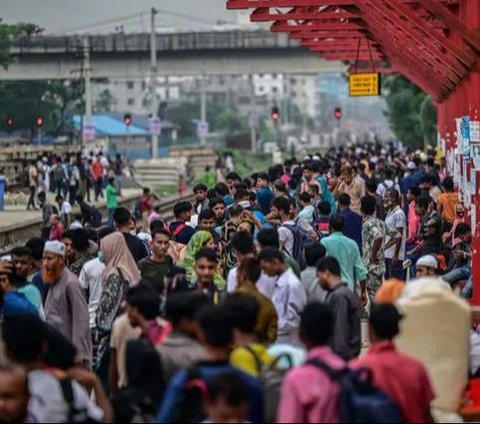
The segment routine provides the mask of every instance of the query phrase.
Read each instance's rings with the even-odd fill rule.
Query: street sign
[[[257,113],[252,113],[249,118],[249,127],[252,128],[259,128],[260,120],[259,114]]]
[[[209,124],[210,123],[206,122],[199,121],[197,124],[197,133],[198,137],[202,139],[207,137],[209,132]]]
[[[379,96],[381,93],[381,77],[379,73],[362,73],[358,74],[349,74],[349,81],[350,95],[351,97],[372,96]]]
[[[150,135],[156,136],[160,136],[161,132],[161,121],[159,117],[153,117],[149,119],[149,131]]]
[[[94,141],[96,136],[96,131],[95,124],[91,123],[87,123],[83,124],[83,140],[88,142],[90,141]]]

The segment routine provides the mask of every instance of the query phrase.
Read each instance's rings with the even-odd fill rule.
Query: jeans
[[[115,178],[115,184],[118,196],[122,196],[122,189],[123,175],[117,175],[116,173]]]
[[[108,222],[107,224],[110,229],[114,229],[114,223],[113,216],[115,209],[116,208],[109,208],[108,211]]]
[[[399,261],[399,263],[395,265],[392,263],[392,259],[386,258],[388,259],[385,259],[386,266],[385,275],[385,280],[387,279],[394,278],[398,279],[402,281],[405,281],[406,277],[406,273],[403,267],[402,261]]]
[[[103,180],[104,179],[100,178],[96,180],[95,181],[95,200],[97,201],[99,196],[103,198],[102,199],[104,198],[103,193]]]
[[[466,280],[470,279],[471,275],[471,269],[469,265],[465,265],[460,267],[452,269],[452,270],[442,276],[441,278],[448,283],[451,284],[455,283],[459,281]]]
[[[27,205],[27,209],[29,210],[31,206],[34,208],[36,208],[35,201],[36,187],[34,186],[30,186],[29,189],[30,193]]]
[[[78,190],[78,183],[72,186],[71,184],[69,187],[69,201],[72,206],[74,206],[76,202],[76,197]]]

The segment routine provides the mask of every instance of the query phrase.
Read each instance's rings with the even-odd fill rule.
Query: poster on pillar
[[[470,137],[470,120],[469,116],[465,116],[461,118],[460,127],[460,137],[462,142],[463,148],[464,161],[469,162],[471,158],[470,157],[470,146],[471,142]]]
[[[472,143],[471,146],[471,157],[472,169],[474,169],[480,171],[480,143]]]
[[[471,143],[480,143],[480,121],[470,121],[470,139]]]

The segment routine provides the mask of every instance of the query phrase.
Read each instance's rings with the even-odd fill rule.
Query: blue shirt
[[[343,230],[343,234],[356,242],[361,252],[362,246],[362,224],[363,220],[361,216],[357,213],[351,210],[350,208],[339,213],[345,220],[345,225]]]
[[[270,209],[271,203],[275,196],[274,195],[272,191],[267,187],[261,187],[257,192],[257,200],[260,206],[260,208],[263,214],[266,215],[270,213]]]
[[[250,414],[249,421],[256,423],[264,423],[264,398],[262,388],[259,380],[233,367],[226,361],[219,361],[217,362],[204,362],[198,365],[198,370],[201,378],[208,386],[219,374],[229,373],[233,373],[239,376],[244,382],[250,397]],[[177,373],[171,381],[167,388],[162,404],[157,414],[155,421],[157,423],[167,423],[171,422],[174,410],[179,407],[178,402],[180,401],[182,392],[188,377],[188,370],[182,370]]]
[[[37,287],[40,292],[41,293],[43,302],[45,302],[50,286],[44,283],[43,280],[41,271],[39,271],[33,275],[32,280],[32,284],[36,287]]]

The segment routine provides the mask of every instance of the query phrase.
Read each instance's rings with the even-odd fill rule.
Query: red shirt
[[[54,226],[52,226],[49,238],[52,241],[61,241],[62,239],[63,234],[65,231],[64,225],[60,222],[58,222],[58,224]]]
[[[142,212],[146,212],[150,211],[153,207],[150,202],[150,197],[148,196],[141,196],[140,203],[140,208]]]
[[[96,161],[94,161],[91,167],[92,173],[95,179],[98,179],[103,178],[104,171],[104,167],[103,166],[100,162]]]
[[[421,423],[428,422],[430,403],[435,397],[426,369],[418,360],[397,351],[392,341],[384,341],[373,344],[368,353],[364,357],[353,360],[350,364],[352,368],[356,368],[365,367],[371,370],[373,374],[374,383],[378,388],[386,393],[400,408],[403,414],[405,423]]]

